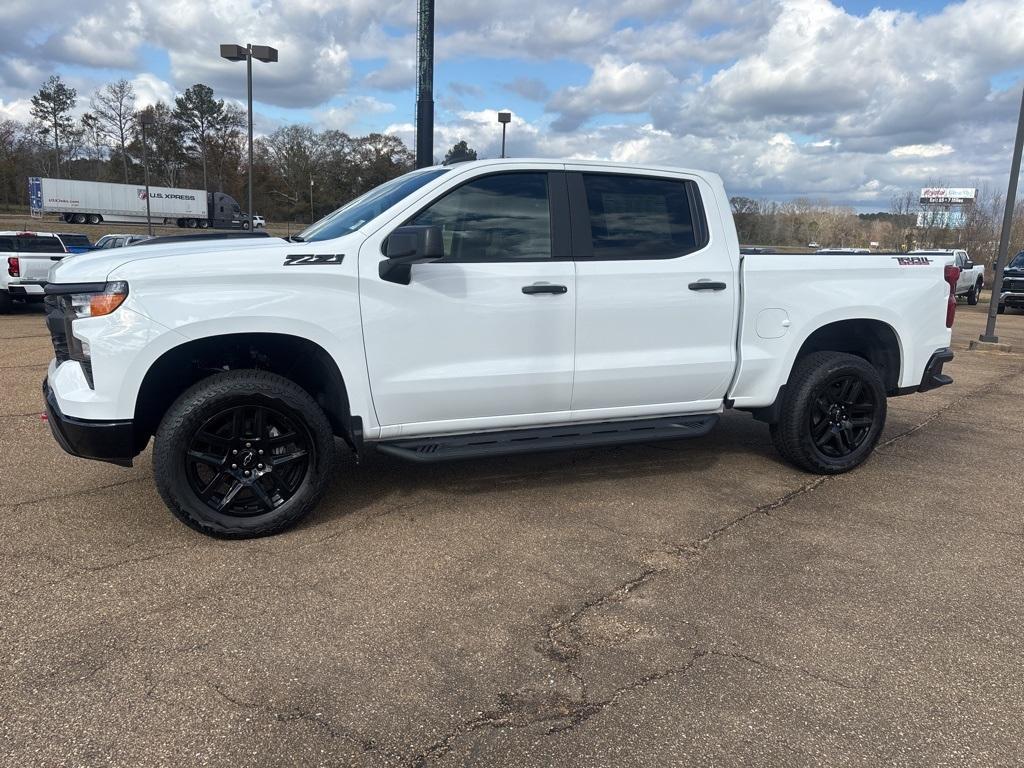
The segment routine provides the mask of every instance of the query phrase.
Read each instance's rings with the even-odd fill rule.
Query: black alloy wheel
[[[272,511],[292,498],[304,480],[315,450],[310,433],[300,422],[269,406],[242,404],[221,411],[201,425],[193,435],[186,455],[187,475],[190,487],[199,499],[215,512],[235,517],[248,517]]]
[[[838,474],[855,468],[871,454],[884,429],[887,412],[887,393],[879,370],[864,358],[844,352],[822,351],[809,354],[798,360],[780,396],[777,421],[769,426],[773,442],[782,457],[802,469],[819,474]]]
[[[182,393],[166,412],[154,437],[153,462],[156,487],[171,512],[189,527],[208,535],[226,538],[249,538],[274,534],[294,525],[311,511],[322,496],[333,473],[332,468],[336,452],[333,428],[325,413],[309,393],[288,378],[263,370],[237,369],[206,376]]]
[[[877,403],[871,390],[858,375],[851,372],[832,376],[812,394],[812,406],[808,414],[810,434],[815,446],[824,456],[834,459],[840,459],[855,453],[871,433],[874,425]]]

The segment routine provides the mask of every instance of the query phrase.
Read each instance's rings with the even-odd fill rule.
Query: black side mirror
[[[379,263],[379,275],[381,279],[400,284],[409,285],[411,278],[411,265],[418,263],[425,263],[438,260],[444,257],[443,235],[440,227],[429,225],[410,225],[397,228],[388,236],[385,247],[386,260]]]

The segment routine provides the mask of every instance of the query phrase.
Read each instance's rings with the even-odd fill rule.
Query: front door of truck
[[[712,188],[697,178],[672,177],[640,172],[598,172],[587,166],[566,166],[573,221],[573,247],[577,265],[576,358],[572,410],[576,420],[706,411],[720,406],[734,371],[739,288],[738,265],[726,245],[718,210],[705,210],[703,200],[715,200]]]
[[[374,407],[385,434],[408,435],[433,431],[465,431],[543,423],[566,418],[571,398],[573,366],[575,275],[569,252],[566,224],[564,175],[560,172],[503,170],[462,183],[406,219],[368,238],[360,248],[360,296],[365,348]],[[387,234],[400,224],[435,225],[442,229],[445,255],[440,262],[413,265],[408,286],[381,279],[378,270]]]

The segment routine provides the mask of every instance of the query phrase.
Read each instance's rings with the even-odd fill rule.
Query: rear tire
[[[967,292],[967,303],[972,306],[977,305],[979,300],[980,295],[982,288],[982,284],[980,280]]]
[[[90,214],[87,218],[89,224],[94,225],[99,225],[102,221],[102,217],[97,214]]]
[[[155,436],[153,458],[157,488],[166,505],[177,518],[200,533],[221,538],[251,538],[275,534],[295,524],[315,507],[328,483],[335,456],[334,437],[328,418],[308,393],[292,381],[268,372],[246,369],[215,374],[186,389],[166,413]]]
[[[78,224],[83,224],[87,223],[87,215],[83,213],[74,214],[73,219],[73,223]]]
[[[0,315],[9,314],[13,312],[13,302],[8,291],[0,291]]]
[[[200,219],[198,223],[200,228],[205,229],[209,228],[209,220],[207,219]]]
[[[849,471],[863,462],[872,452],[884,428],[887,406],[885,389],[877,369],[865,360],[847,353],[824,351],[810,354],[796,363],[783,394],[778,422],[770,427],[773,442],[777,450],[786,460],[802,469],[819,474],[837,474]]]

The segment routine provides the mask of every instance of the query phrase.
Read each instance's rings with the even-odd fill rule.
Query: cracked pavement
[[[765,427],[742,414],[728,414],[710,437],[697,440],[420,467],[373,455],[359,467],[345,459],[323,505],[302,527],[271,539],[234,543],[206,539],[175,522],[154,491],[148,450],[131,469],[73,459],[60,451],[40,417],[40,384],[50,353],[40,311],[0,318],[0,580],[0,766],[524,766],[785,765],[1011,766],[1024,761],[1021,586],[1024,581],[1024,484],[1020,467],[1024,380],[1024,314],[1001,315],[998,330],[1015,354],[966,351],[983,324],[985,306],[958,309],[952,387],[891,401],[888,429],[875,457],[854,473],[828,479],[798,472],[773,455]]]

